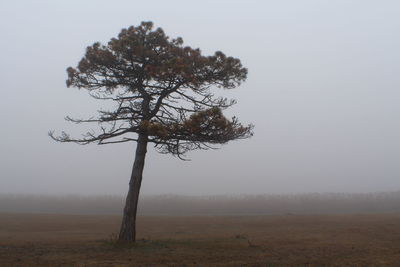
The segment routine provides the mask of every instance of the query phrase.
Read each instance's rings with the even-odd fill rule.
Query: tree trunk
[[[123,217],[120,231],[119,236],[119,241],[135,242],[136,236],[136,218],[138,202],[139,195],[142,179],[142,175],[145,161],[145,157],[147,150],[148,136],[143,134],[139,134],[133,167],[129,184],[129,190],[127,195],[125,207],[123,213]]]

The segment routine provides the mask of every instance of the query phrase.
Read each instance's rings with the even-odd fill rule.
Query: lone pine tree
[[[153,22],[142,22],[140,26],[122,29],[117,38],[113,38],[105,45],[97,42],[87,48],[86,52],[76,68],[68,67],[67,86],[87,89],[90,95],[96,99],[113,101],[115,109],[108,111],[99,111],[96,117],[88,119],[74,119],[66,116],[66,120],[76,123],[96,123],[100,129],[96,132],[92,130],[84,134],[79,138],[73,138],[63,131],[58,137],[52,131],[48,134],[56,141],[63,142],[108,144],[135,141],[137,145],[119,237],[121,241],[136,241],[136,217],[138,200],[148,143],[152,143],[159,152],[173,154],[181,159],[186,152],[197,149],[206,149],[237,139],[243,139],[252,136],[252,125],[242,126],[235,117],[228,120],[221,111],[233,105],[236,101],[221,97],[216,97],[211,90],[218,88],[233,89],[246,79],[247,69],[242,66],[240,60],[217,52],[211,56],[203,56],[200,50],[183,45],[182,38],[170,39],[161,28],[153,29]]]

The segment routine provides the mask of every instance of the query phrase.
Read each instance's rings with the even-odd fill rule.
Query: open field
[[[138,222],[139,242],[134,246],[117,244],[114,240],[121,217],[100,215],[12,214],[2,213],[0,217],[0,266],[325,266],[400,266],[400,214],[358,215],[295,215],[251,216],[198,216],[184,217],[150,216],[140,217]]]

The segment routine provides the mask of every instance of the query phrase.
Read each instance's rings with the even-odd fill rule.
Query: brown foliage
[[[67,120],[78,123],[91,122],[100,124],[100,132],[90,131],[81,138],[74,139],[64,132],[56,138],[51,131],[50,135],[55,139],[62,142],[75,142],[83,144],[94,142],[102,144],[136,141],[137,137],[130,134],[145,134],[153,144],[163,153],[171,153],[179,156],[190,150],[209,148],[209,144],[222,144],[232,140],[251,137],[253,125],[242,126],[236,118],[228,119],[222,114],[222,110],[232,106],[236,101],[214,96],[212,88],[233,89],[246,79],[247,69],[242,66],[240,60],[226,55],[219,51],[210,56],[204,56],[199,49],[183,45],[183,38],[170,39],[161,28],[153,29],[153,22],[142,22],[140,26],[122,29],[118,36],[112,39],[105,45],[97,42],[87,48],[86,53],[76,68],[70,67],[66,70],[68,74],[67,86],[87,89],[93,98],[115,101],[115,109],[111,111],[101,111],[97,117],[86,120],[78,120],[67,117]]]

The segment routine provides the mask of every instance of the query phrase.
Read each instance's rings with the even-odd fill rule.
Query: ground
[[[0,266],[400,266],[400,214],[360,215],[293,215],[271,216],[193,216],[189,217],[179,216],[172,217],[148,216],[138,218],[138,241],[136,245],[118,244],[115,240],[121,218],[117,216],[27,214],[0,214]]]

